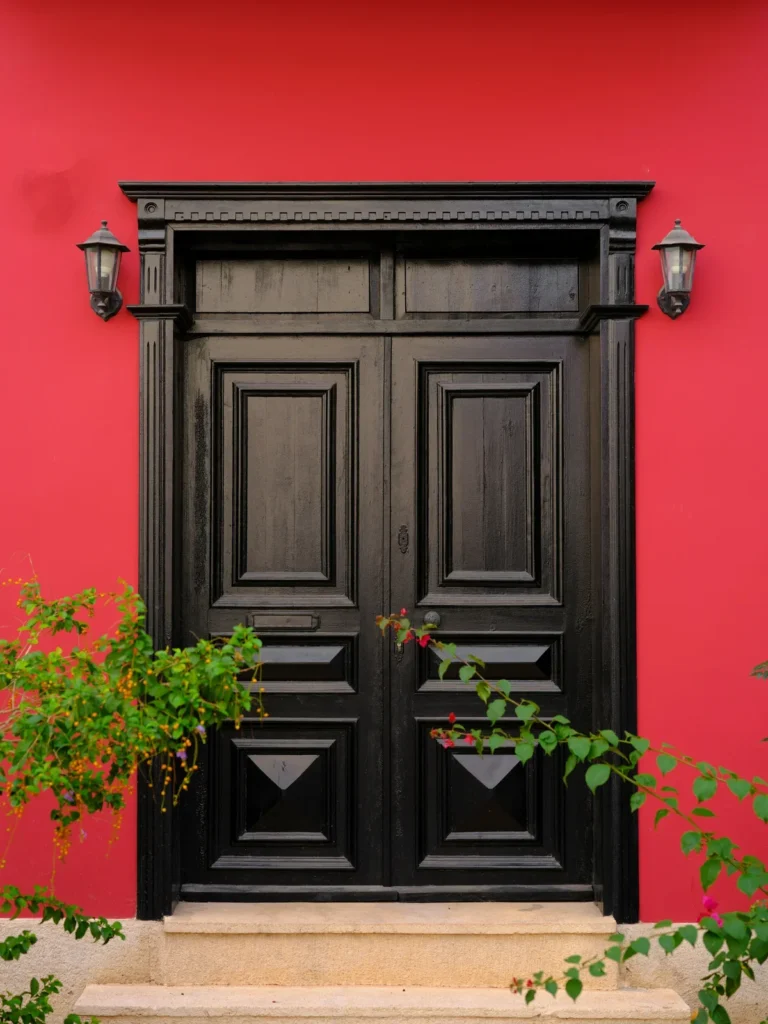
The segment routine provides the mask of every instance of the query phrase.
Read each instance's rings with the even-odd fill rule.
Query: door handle
[[[395,642],[394,647],[394,656],[397,663],[401,663],[404,653],[404,642]]]
[[[422,622],[424,626],[431,626],[435,628],[440,628],[441,618],[439,613],[435,611],[429,610],[424,613]]]

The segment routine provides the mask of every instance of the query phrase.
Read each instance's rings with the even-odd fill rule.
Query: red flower
[[[464,737],[464,742],[468,744],[474,744],[475,742],[475,738],[470,734],[466,734]]]
[[[450,739],[446,739],[443,743],[444,747],[449,748],[451,748],[455,746],[454,740]]]
[[[452,724],[456,722],[456,717],[455,713],[451,712],[448,716],[448,722]]]
[[[415,638],[415,634],[411,631],[409,630],[406,634],[403,642],[406,643]]]
[[[526,983],[527,987],[529,988],[533,987],[533,981],[530,979],[528,979]]]
[[[403,607],[402,609],[401,607],[400,614],[402,616],[406,616],[407,614],[407,608]]]
[[[425,634],[419,638],[419,645],[424,649],[429,643],[430,639],[428,634]]]

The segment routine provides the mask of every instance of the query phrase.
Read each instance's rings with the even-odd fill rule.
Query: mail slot
[[[247,625],[258,631],[312,631],[319,628],[320,620],[318,616],[307,614],[265,614],[259,613],[247,616]]]

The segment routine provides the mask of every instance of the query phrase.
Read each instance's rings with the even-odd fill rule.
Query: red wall
[[[765,684],[749,679],[750,666],[767,655],[768,477],[766,470],[768,354],[764,315],[766,239],[765,143],[767,8],[762,2],[678,6],[661,0],[609,4],[395,1],[385,5],[291,0],[261,4],[74,0],[6,0],[0,19],[2,122],[2,310],[0,429],[4,499],[0,508],[0,565],[17,574],[27,553],[52,593],[137,576],[137,324],[125,312],[105,326],[88,308],[81,254],[73,247],[103,219],[132,249],[120,282],[128,301],[137,301],[135,209],[116,188],[118,179],[364,180],[469,179],[656,179],[657,187],[640,209],[637,301],[653,303],[659,280],[657,254],[649,250],[678,217],[707,247],[701,255],[692,307],[674,324],[653,307],[637,331],[637,501],[640,712],[642,731],[748,773],[759,770],[768,703]],[[135,909],[135,825],[130,815],[121,841],[103,867],[105,823],[89,825],[90,837],[58,874],[60,894],[79,899],[92,911],[128,915]],[[701,899],[694,872],[675,855],[675,827],[653,833],[647,816],[642,833],[642,916],[694,917]],[[51,853],[43,813],[22,825],[1,880],[36,882],[48,876]],[[746,815],[741,834],[755,852],[765,840]]]

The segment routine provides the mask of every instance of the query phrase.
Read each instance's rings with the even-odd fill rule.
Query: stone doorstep
[[[617,928],[614,918],[603,916],[594,903],[582,903],[361,903],[201,903],[181,902],[163,924],[165,934],[360,934],[563,935],[611,935]]]
[[[262,1019],[276,1019],[295,1024],[325,1024],[340,1019],[377,1020],[385,1024],[399,1024],[412,1020],[438,1020],[443,1024],[470,1024],[496,1019],[509,1023],[539,1019],[610,1024],[634,1022],[689,1022],[691,1010],[674,991],[625,989],[606,992],[585,992],[575,1003],[560,992],[555,999],[543,994],[527,1007],[522,997],[495,989],[402,988],[386,987],[216,987],[132,985],[89,985],[74,1005],[75,1013],[124,1022],[160,1018],[182,1018],[199,1023],[218,1018],[248,1023]]]
[[[556,976],[562,973],[565,957],[578,952],[583,956],[600,955],[616,925],[612,918],[603,917],[593,904],[361,903],[211,904],[180,904],[175,914],[164,921],[164,935],[151,981],[167,986],[382,986],[466,988],[493,987],[507,991],[513,973],[527,977],[539,970]],[[619,967],[610,960],[602,978],[584,977],[585,989],[617,989]]]

